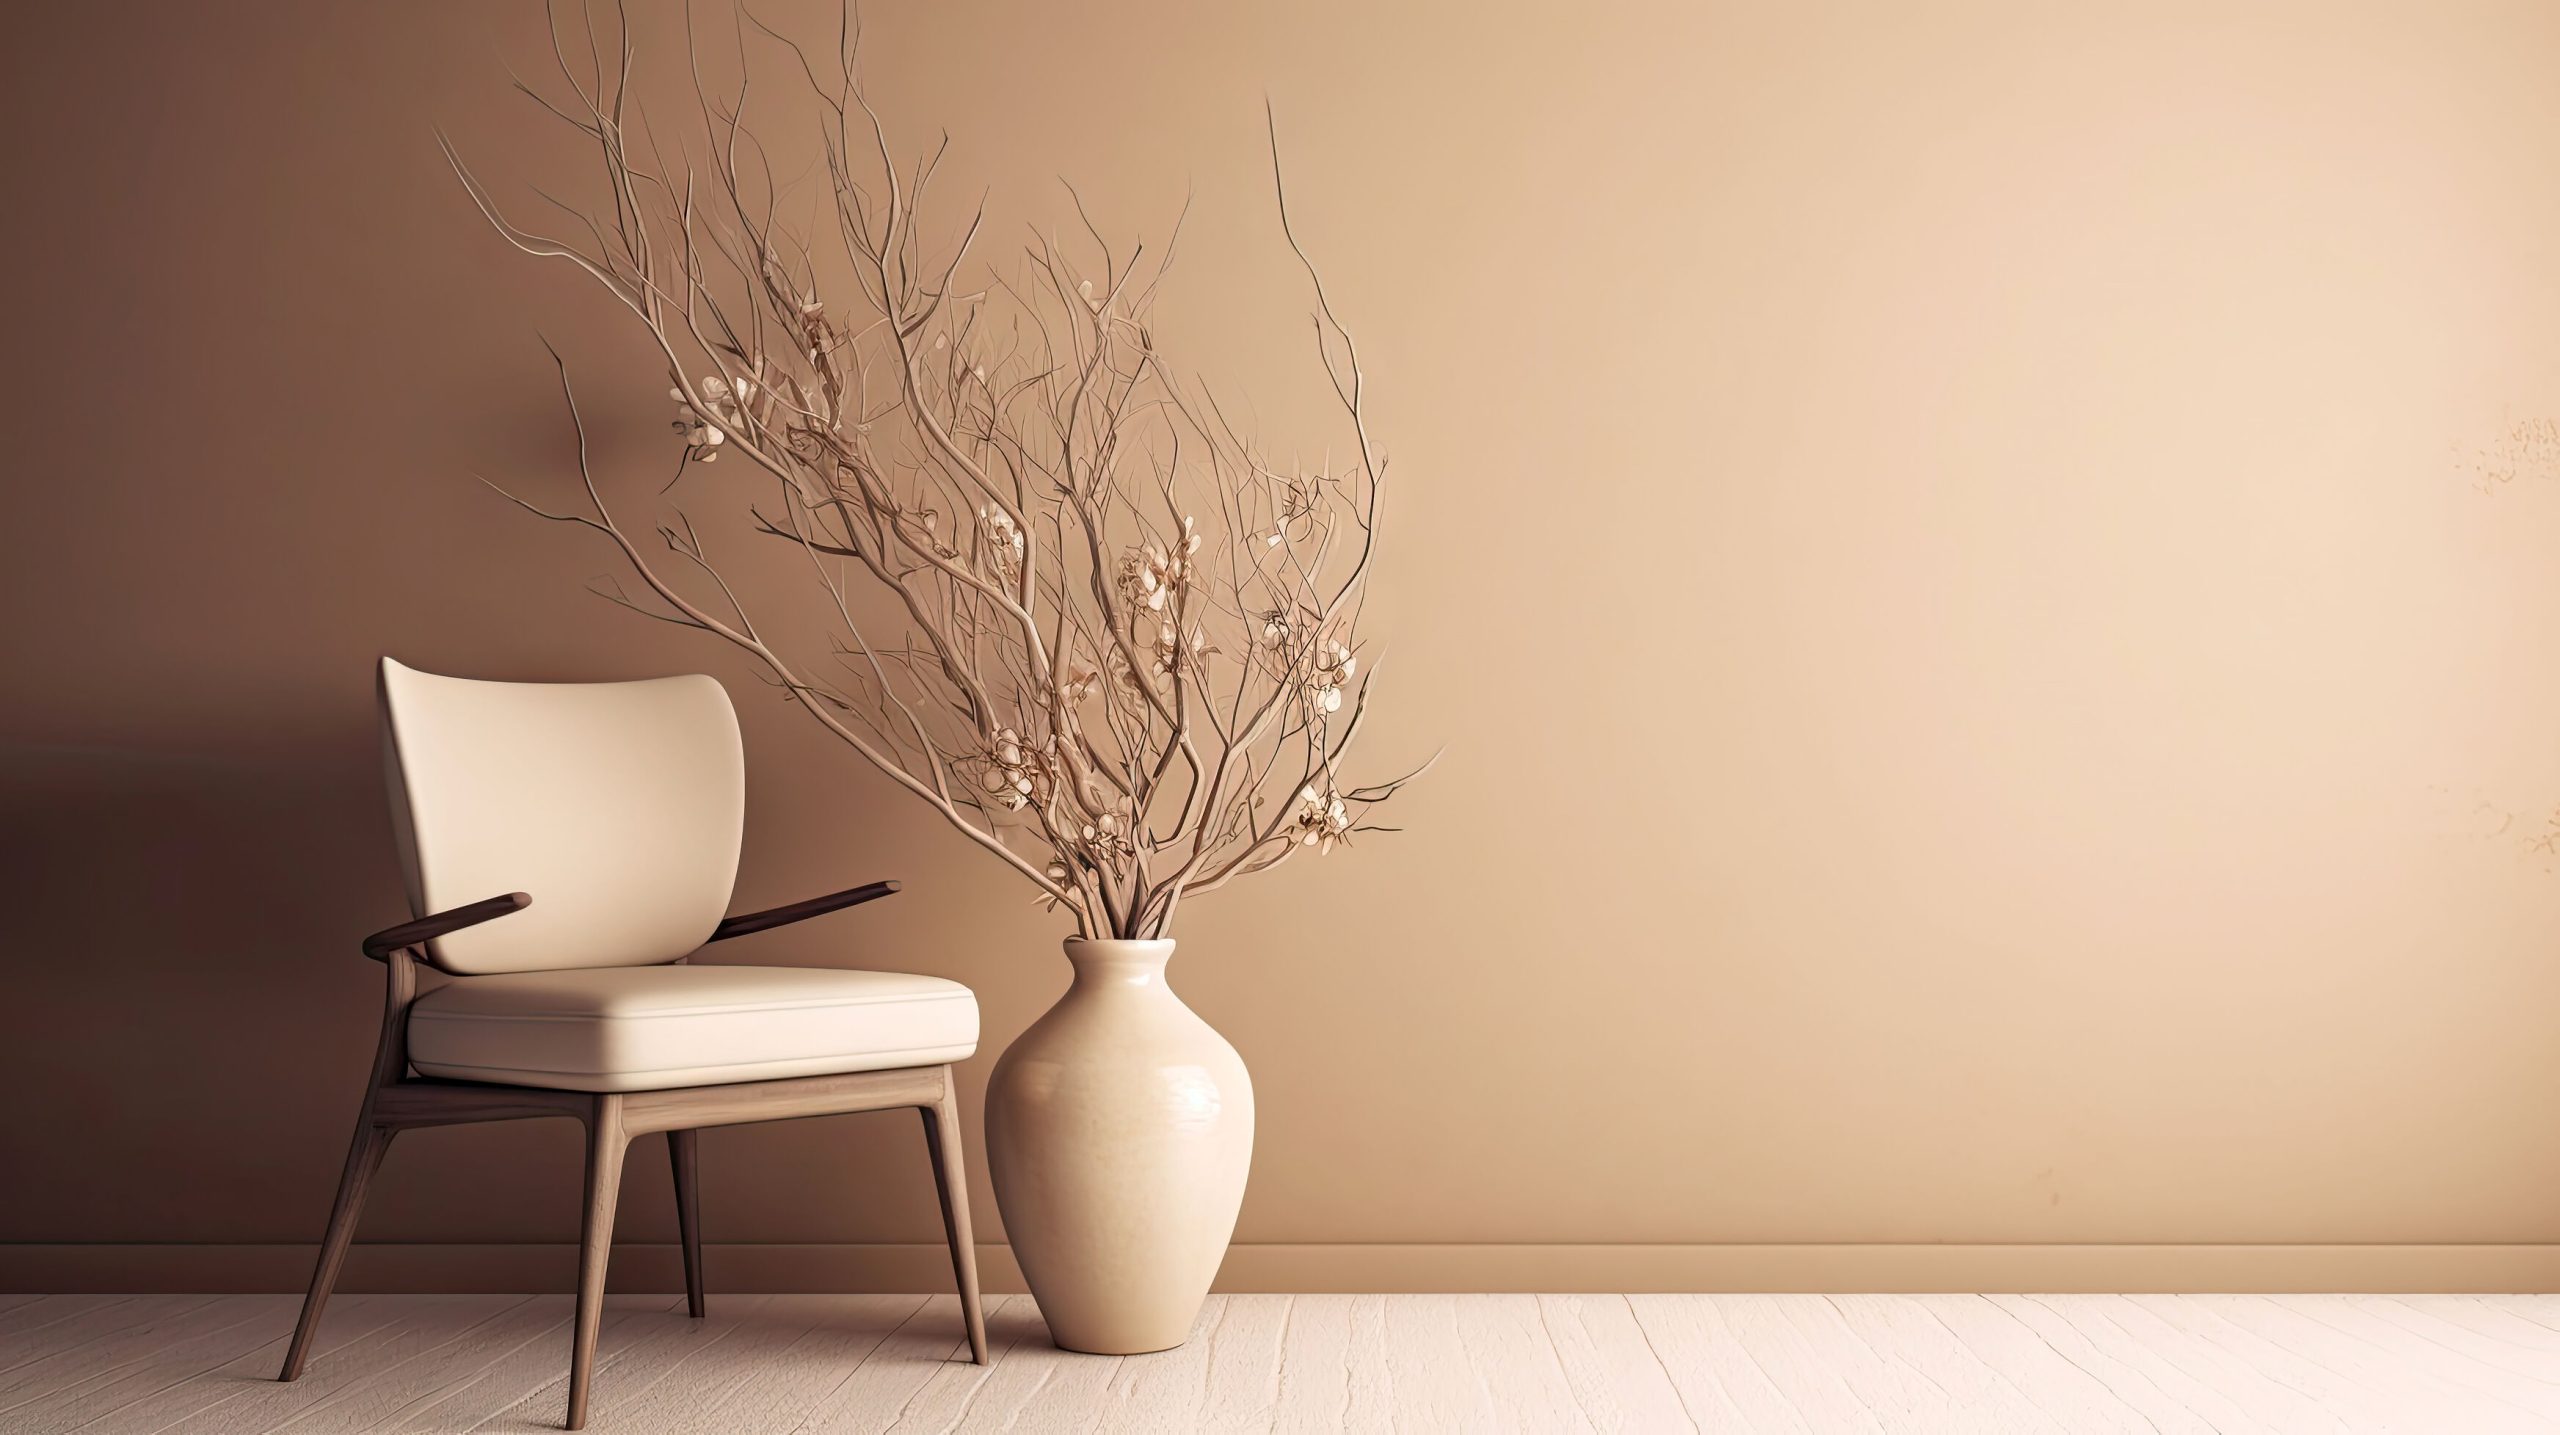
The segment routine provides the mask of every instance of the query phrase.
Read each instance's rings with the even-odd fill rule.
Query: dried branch
[[[1070,185],[1078,242],[1035,235],[1013,274],[970,269],[983,201],[948,245],[931,244],[920,219],[948,140],[904,169],[857,76],[858,28],[847,11],[831,76],[802,44],[747,17],[818,118],[813,229],[785,220],[789,190],[748,112],[752,56],[731,95],[719,93],[689,49],[693,132],[663,146],[633,97],[627,23],[608,62],[590,23],[583,76],[553,41],[562,98],[517,80],[545,116],[586,138],[609,200],[590,213],[541,196],[574,220],[574,238],[518,227],[448,142],[443,150],[474,204],[502,238],[528,254],[565,261],[617,299],[667,369],[679,462],[664,499],[698,466],[764,540],[794,548],[827,621],[830,682],[776,646],[682,508],[655,525],[673,569],[632,541],[596,483],[576,394],[559,362],[586,511],[527,510],[604,536],[655,604],[609,589],[607,600],[736,646],[821,726],[1018,873],[1090,937],[1159,937],[1187,898],[1380,828],[1367,815],[1429,766],[1364,786],[1342,776],[1372,691],[1358,629],[1376,545],[1385,467],[1369,437],[1359,353],[1293,225],[1272,121],[1272,191],[1283,236],[1310,282],[1316,350],[1357,456],[1346,469],[1274,463],[1203,388],[1171,379],[1149,320],[1174,247],[1117,249]],[[850,261],[851,291],[829,292],[819,256]]]

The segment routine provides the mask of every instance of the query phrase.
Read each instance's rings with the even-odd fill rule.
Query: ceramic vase
[[[1234,1048],[1175,995],[1164,979],[1174,941],[1071,940],[1064,944],[1075,978],[1064,996],[1004,1052],[993,1072],[985,1103],[986,1145],[994,1188],[1012,1249],[1056,1343],[1069,1350],[1121,1356],[1169,1349],[1185,1342],[1232,1235],[1250,1166],[1254,1111],[1249,1075]]]

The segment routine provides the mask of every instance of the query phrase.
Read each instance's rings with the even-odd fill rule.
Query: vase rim
[[[1079,948],[1154,949],[1172,950],[1176,944],[1176,939],[1168,938],[1141,939],[1099,938],[1069,937],[1064,940],[1064,946],[1071,950]]]

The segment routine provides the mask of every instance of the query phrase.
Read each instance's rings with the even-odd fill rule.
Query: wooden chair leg
[[[700,1319],[706,1312],[698,1199],[698,1133],[693,1130],[669,1130],[668,1138],[689,1316]]]
[[[586,1424],[593,1359],[599,1326],[618,1190],[629,1137],[623,1125],[623,1096],[612,1093],[597,1095],[587,1119],[588,1135],[584,1208],[571,1375],[565,1429],[582,1430]]]
[[[373,1124],[369,1107],[360,1117],[302,1310],[278,1380],[290,1383],[302,1373],[323,1311],[339,1275],[369,1189],[395,1134],[394,1129]]]
[[[943,1068],[942,1093],[933,1105],[919,1108],[934,1172],[973,1362],[983,1367],[989,1360],[968,1206],[956,1090],[949,1068]]]

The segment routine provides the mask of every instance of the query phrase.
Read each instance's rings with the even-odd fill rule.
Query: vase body
[[[1229,1244],[1248,1176],[1255,1113],[1248,1073],[1232,1046],[1177,998],[1164,981],[1173,941],[1067,941],[1075,978],[1065,996],[1007,1049],[994,1068],[985,1104],[987,1157],[1008,1240],[1054,1339],[1070,1351],[1126,1355],[1169,1349],[1184,1342]]]

